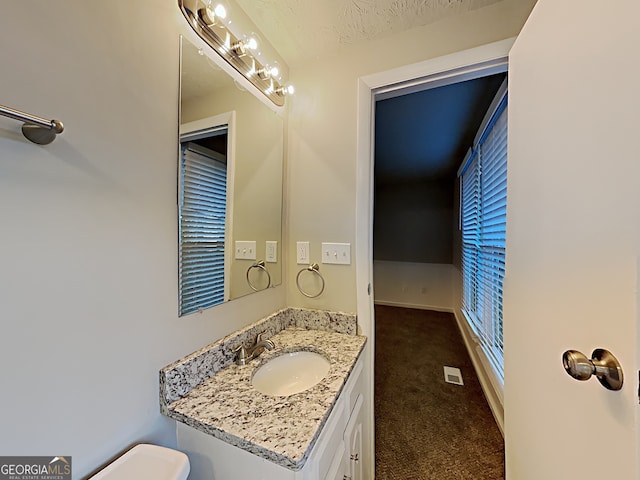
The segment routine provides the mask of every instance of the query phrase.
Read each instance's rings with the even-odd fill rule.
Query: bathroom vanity
[[[355,316],[347,314],[297,309],[285,309],[178,361],[161,370],[161,409],[164,414],[177,420],[178,448],[189,455],[192,466],[192,478],[223,478],[229,480],[251,478],[289,480],[361,479],[364,460],[362,446],[364,422],[364,381],[361,355],[367,338],[356,335]],[[318,383],[303,391],[285,396],[266,395],[252,385],[252,377],[259,367],[292,352],[314,352],[329,360],[329,371]],[[276,347],[243,365],[234,364],[234,351],[241,345],[249,346],[258,333],[271,340]]]

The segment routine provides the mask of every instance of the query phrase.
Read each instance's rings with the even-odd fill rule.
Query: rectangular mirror
[[[282,277],[281,245],[282,237],[283,119],[221,69],[215,61],[215,52],[208,47],[198,48],[185,38],[181,38],[180,147],[178,171],[180,316],[280,284]]]

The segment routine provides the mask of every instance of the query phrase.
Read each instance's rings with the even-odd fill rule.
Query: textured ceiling
[[[235,0],[239,5],[258,26],[269,41],[290,65],[304,58],[317,58],[352,44],[367,40],[382,38],[390,34],[429,24],[443,18],[495,3],[501,0]]]

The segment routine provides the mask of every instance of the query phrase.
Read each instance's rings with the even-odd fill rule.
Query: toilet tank
[[[138,480],[143,479],[166,480],[186,480],[190,470],[189,458],[184,453],[164,447],[140,443],[93,476],[88,480]]]

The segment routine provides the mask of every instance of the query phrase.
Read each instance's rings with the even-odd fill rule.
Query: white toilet
[[[138,444],[88,480],[139,480],[143,479],[164,480],[186,480],[190,470],[189,460],[186,454],[169,448],[147,444]]]

